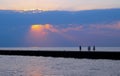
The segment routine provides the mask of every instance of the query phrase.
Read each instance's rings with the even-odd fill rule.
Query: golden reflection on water
[[[33,69],[28,69],[27,75],[28,74],[27,76],[43,76],[41,72],[39,72],[41,71],[35,68],[31,68]]]
[[[43,61],[45,60],[40,60],[44,62],[44,65],[43,63],[39,64],[39,60],[36,59],[38,58],[34,59],[30,59],[29,63],[26,67],[25,69],[26,73],[26,76],[44,76],[44,74],[43,73],[47,70],[49,70],[49,68],[45,67],[46,62]]]

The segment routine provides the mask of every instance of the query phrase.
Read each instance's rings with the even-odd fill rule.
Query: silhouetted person
[[[93,47],[93,51],[97,50],[96,49],[94,45]]]
[[[80,45],[79,48],[80,52],[82,49],[82,47]]]
[[[92,50],[91,49],[90,45],[89,47],[88,45],[88,51]]]

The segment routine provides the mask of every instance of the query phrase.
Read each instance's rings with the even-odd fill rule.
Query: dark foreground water
[[[65,58],[60,58],[44,57],[35,57],[25,56],[27,57],[21,56],[1,56],[0,54],[0,76],[120,76],[120,60],[100,60],[102,59],[98,60],[84,59]]]

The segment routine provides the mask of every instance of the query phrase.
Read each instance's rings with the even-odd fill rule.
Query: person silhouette
[[[93,47],[93,51],[97,50],[96,49],[94,45]]]
[[[88,45],[88,51],[92,50],[91,49],[90,45],[89,47]]]
[[[80,52],[82,49],[82,47],[80,45],[79,48]]]

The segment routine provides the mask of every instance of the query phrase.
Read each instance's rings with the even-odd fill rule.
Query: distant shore
[[[52,57],[57,57],[72,58],[78,58],[83,59],[81,58],[94,59],[109,59],[120,60],[120,52],[105,52],[101,51],[103,52],[99,51],[95,51],[97,52],[91,51],[54,51],[50,50],[52,51],[48,50],[40,50],[36,51],[32,50],[31,51],[27,50],[0,50],[0,55],[9,55],[24,56],[37,56]]]

